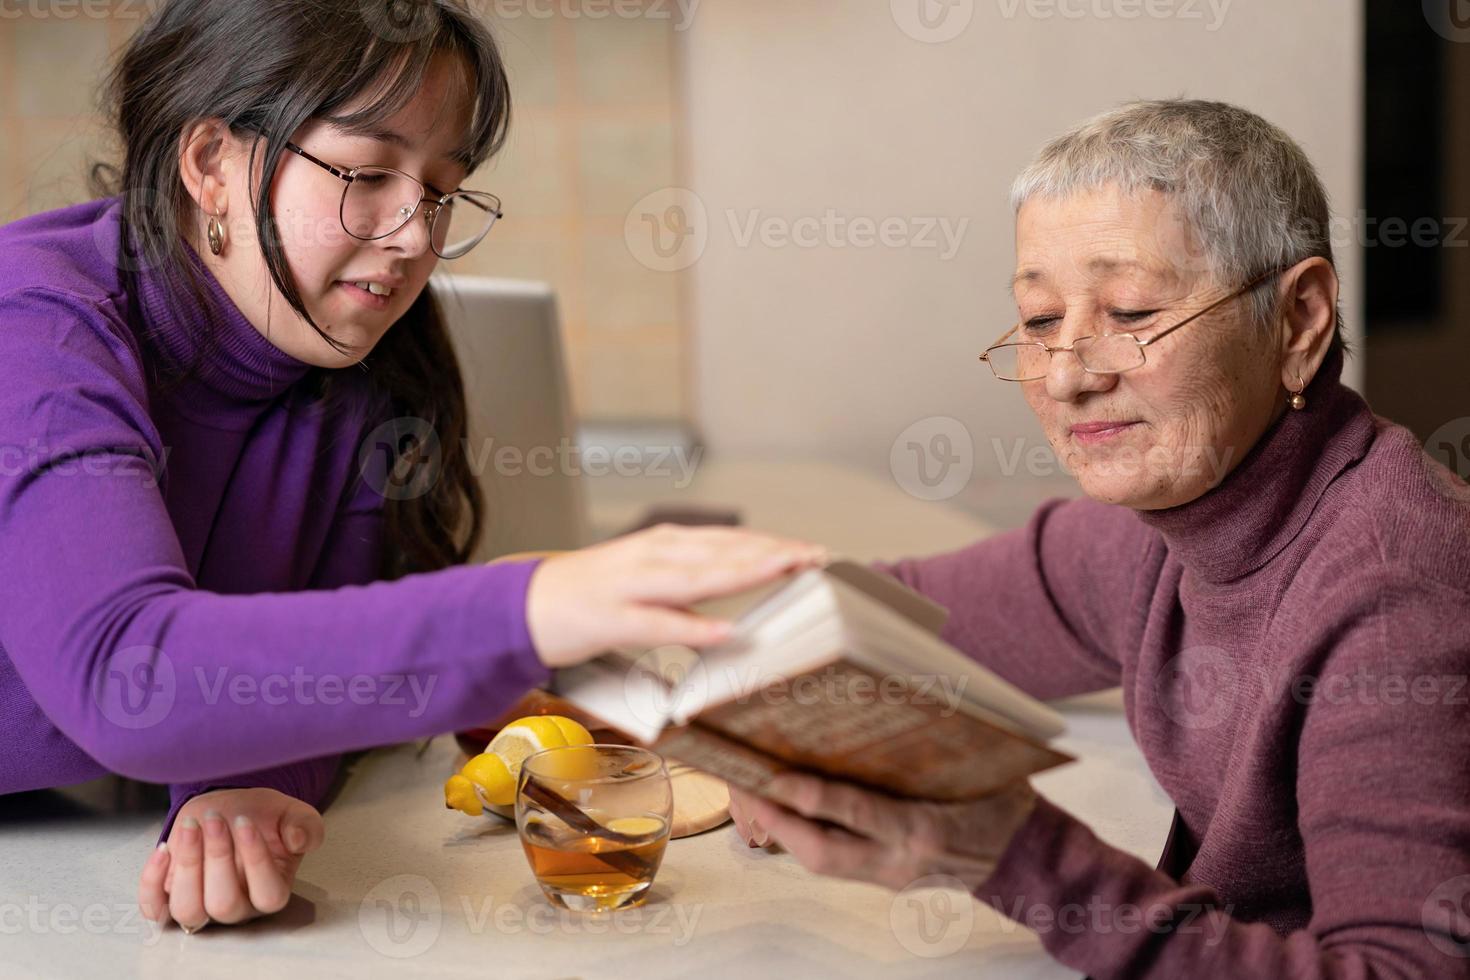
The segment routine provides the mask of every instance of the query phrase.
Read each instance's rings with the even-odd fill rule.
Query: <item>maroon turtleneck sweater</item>
[[[1034,695],[1053,699],[1122,684],[1129,725],[1154,774],[1178,808],[1169,846],[1157,870],[1105,844],[1074,818],[1043,799],[977,896],[1037,931],[1052,956],[1095,977],[1457,977],[1470,975],[1470,550],[1470,488],[1428,457],[1411,433],[1376,416],[1340,379],[1341,357],[1333,355],[1308,390],[1309,408],[1284,414],[1215,490],[1178,509],[1143,513],[1086,500],[1049,503],[1025,527],[949,555],[898,564],[894,574],[954,611],[945,638]]]

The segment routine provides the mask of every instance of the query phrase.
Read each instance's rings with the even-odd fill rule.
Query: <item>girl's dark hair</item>
[[[181,137],[198,121],[219,118],[239,138],[251,140],[250,173],[262,166],[262,180],[251,196],[256,232],[271,278],[292,309],[338,351],[349,351],[311,320],[287,264],[265,189],[271,188],[286,143],[307,120],[323,119],[353,131],[382,122],[417,95],[432,61],[442,54],[460,59],[472,108],[469,127],[455,154],[468,173],[495,154],[503,144],[511,110],[507,78],[496,43],[463,0],[167,0],[134,35],[105,82],[102,99],[124,148],[121,168],[98,164],[91,173],[94,192],[122,196],[123,241],[140,250],[133,263],[166,270],[201,303],[207,294],[183,235],[198,225],[198,208],[180,178]],[[397,416],[420,418],[432,426],[442,448],[440,471],[427,492],[410,500],[386,495],[383,579],[467,561],[482,530],[484,503],[464,450],[466,415],[463,382],[440,307],[427,288],[363,361],[375,392],[388,397]],[[334,405],[334,370],[313,371],[320,398]],[[364,98],[371,104],[349,114],[345,107]]]

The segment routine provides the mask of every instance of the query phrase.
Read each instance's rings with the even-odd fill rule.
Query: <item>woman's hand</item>
[[[1019,782],[977,801],[947,804],[901,800],[853,786],[808,775],[783,774],[770,782],[763,797],[731,788],[731,813],[743,838],[754,847],[777,842],[806,869],[820,874],[869,882],[900,890],[925,876],[944,873],[958,878],[972,891],[983,885],[1034,808],[1036,797],[1028,781]]]
[[[731,624],[701,617],[685,611],[692,603],[753,588],[790,571],[820,564],[827,559],[825,548],[736,528],[659,526],[609,542],[544,560],[531,579],[527,602],[528,627],[542,661],[551,668],[573,665],[616,647],[652,648],[665,645],[705,647],[728,639]]]
[[[730,797],[729,812],[737,832],[749,847],[754,848],[769,847],[772,843],[768,833],[750,813],[759,797],[731,785],[728,787]]]
[[[171,918],[191,932],[210,922],[233,924],[278,911],[287,904],[301,858],[324,841],[324,823],[319,812],[306,803],[269,788],[219,789],[192,798],[178,812],[166,846],[160,846],[146,863],[139,883],[139,903],[144,916],[163,925]]]

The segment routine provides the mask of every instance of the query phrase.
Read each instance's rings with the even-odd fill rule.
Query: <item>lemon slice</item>
[[[462,774],[452,775],[446,782],[444,789],[445,793],[446,807],[458,810],[470,816],[480,816],[483,812],[483,806],[476,792],[476,788],[472,781]]]
[[[651,836],[659,834],[663,831],[665,824],[661,819],[641,816],[626,816],[612,819],[605,824],[609,829],[628,836]]]
[[[514,804],[517,784],[523,762],[528,756],[546,749],[590,745],[593,739],[586,728],[572,719],[560,716],[532,716],[519,719],[502,728],[483,753],[468,761],[458,775],[451,777],[445,784],[446,805],[471,815],[481,815],[484,806],[509,806]],[[587,778],[597,773],[596,751],[588,749],[557,754],[547,774],[562,779]]]
[[[484,803],[492,805],[506,805],[514,802],[516,783],[516,775],[502,758],[494,754],[487,752],[473,758],[462,768],[462,775],[478,789],[480,797]]]
[[[545,716],[557,726],[566,740],[566,745],[590,745],[594,741],[589,731],[582,725],[573,719],[562,716]]]
[[[530,755],[545,749],[563,747],[569,744],[561,728],[551,716],[536,716],[521,719],[503,728],[490,743],[485,751],[500,757],[510,769],[513,775],[518,775],[522,762]]]

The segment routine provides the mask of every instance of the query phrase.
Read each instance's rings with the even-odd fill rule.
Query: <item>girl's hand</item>
[[[693,615],[685,608],[701,600],[735,593],[764,584],[790,571],[825,563],[826,550],[818,546],[735,528],[662,525],[606,543],[545,559],[532,576],[527,601],[528,626],[541,660],[551,668],[570,666],[617,647],[652,648],[665,645],[710,646],[729,638],[730,624]]]
[[[219,789],[192,798],[179,811],[165,847],[161,845],[145,864],[139,884],[139,903],[144,916],[163,925],[171,918],[191,933],[207,923],[233,924],[278,911],[287,904],[301,858],[324,841],[324,823],[319,812],[308,804],[269,788]]]

